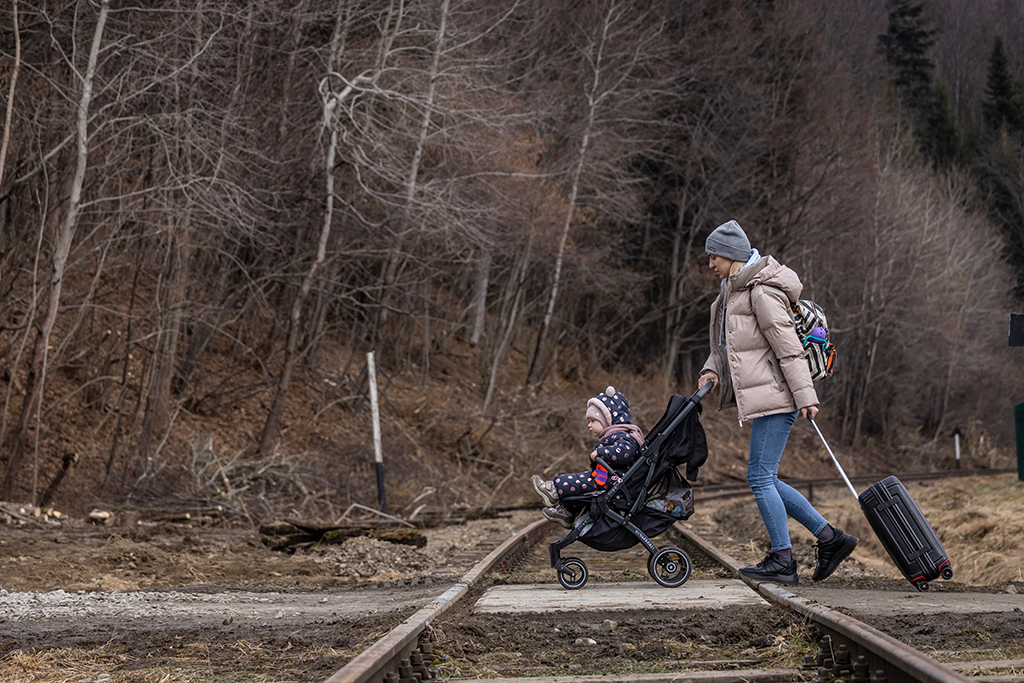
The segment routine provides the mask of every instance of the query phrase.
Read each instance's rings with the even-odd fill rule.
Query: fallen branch
[[[362,525],[336,525],[288,519],[281,521],[275,521],[261,525],[260,532],[263,536],[262,543],[273,550],[283,550],[303,545],[326,544],[339,544],[350,538],[362,536],[376,538],[377,540],[422,548],[428,542],[419,529],[414,528],[402,529],[385,529]]]
[[[354,509],[359,509],[385,518],[410,527],[415,526],[402,519],[360,504],[354,503],[342,514],[337,523],[339,524],[348,517],[349,513]]]

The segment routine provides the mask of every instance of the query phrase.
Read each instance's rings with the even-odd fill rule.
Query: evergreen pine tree
[[[961,160],[963,149],[955,115],[947,86],[941,78],[937,78],[932,92],[930,105],[917,130],[917,137],[922,151],[940,166],[948,166]]]
[[[888,18],[888,29],[886,34],[879,36],[880,46],[889,68],[890,75],[901,103],[910,110],[915,119],[927,113],[931,106],[932,94],[931,75],[935,64],[928,55],[928,51],[936,41],[934,29],[927,28],[928,19],[923,16],[924,6],[922,0],[887,0]]]
[[[986,99],[982,102],[983,115],[986,127],[990,132],[997,133],[1004,125],[1009,132],[1024,131],[1024,100],[1019,83],[1012,72],[1002,36],[997,34],[989,57],[987,79],[985,93]]]
[[[1012,138],[1005,127],[989,139],[983,150],[974,160],[974,172],[984,196],[984,204],[995,223],[1002,228],[1006,237],[1005,257],[1016,273],[1015,294],[1024,301],[1024,164],[1020,142]]]

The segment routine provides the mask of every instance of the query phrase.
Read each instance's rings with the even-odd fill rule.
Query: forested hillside
[[[592,0],[224,0],[127,4],[114,0],[8,1],[0,16],[4,124],[0,160],[0,499],[45,504],[184,504],[257,516],[284,500],[304,514],[335,515],[353,503],[375,504],[368,408],[361,400],[367,351],[381,367],[390,493],[403,507],[425,502],[488,504],[540,466],[586,452],[582,402],[611,382],[624,388],[650,427],[671,392],[690,392],[707,351],[708,308],[718,288],[702,248],[708,232],[727,219],[739,220],[758,249],[793,267],[828,314],[839,356],[837,373],[819,386],[826,422],[840,445],[871,451],[896,470],[922,466],[958,425],[973,443],[1013,444],[1013,405],[1024,400],[1024,349],[1007,347],[1008,314],[1024,310],[1024,0]]]

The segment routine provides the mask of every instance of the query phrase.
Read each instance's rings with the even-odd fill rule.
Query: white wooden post
[[[369,387],[373,432],[373,436],[378,492],[378,499],[381,513],[386,513],[386,509],[380,423],[380,415],[376,377],[377,373],[373,351],[367,353],[367,370],[369,381]]]
[[[953,434],[955,443],[955,447],[956,469],[959,470],[960,468],[961,453],[960,446],[960,438],[962,434],[958,426],[954,430]]]

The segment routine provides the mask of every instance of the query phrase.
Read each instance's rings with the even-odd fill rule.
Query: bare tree
[[[279,377],[274,402],[264,426],[259,446],[260,454],[270,455],[277,430],[277,426],[282,413],[290,382],[298,357],[298,343],[301,332],[302,311],[317,275],[324,263],[334,215],[335,183],[334,171],[337,150],[339,142],[338,111],[346,99],[360,82],[368,79],[363,76],[358,77],[339,92],[332,92],[329,85],[331,75],[321,82],[320,88],[323,99],[323,126],[329,133],[329,142],[325,156],[324,168],[325,176],[325,206],[322,225],[314,258],[291,305],[282,371]],[[332,62],[338,56],[332,55]]]
[[[109,11],[109,0],[101,0],[100,7],[85,70],[80,82],[80,96],[78,101],[76,135],[77,151],[75,172],[71,180],[67,207],[55,240],[52,259],[52,268],[43,316],[38,328],[27,380],[20,418],[16,429],[0,496],[6,498],[12,493],[18,471],[25,453],[30,445],[30,421],[33,417],[38,420],[41,407],[42,388],[46,378],[46,363],[51,334],[59,310],[64,273],[78,221],[83,186],[88,165],[89,139],[88,122],[95,78],[104,29]],[[32,498],[36,496],[37,482],[33,479]]]
[[[491,404],[498,381],[498,374],[522,318],[523,301],[526,291],[525,282],[530,262],[533,241],[531,232],[522,251],[518,253],[503,293],[501,310],[498,317],[501,327],[496,337],[497,343],[492,353],[487,382],[487,387],[481,409],[481,414],[486,414]]]
[[[12,26],[15,39],[15,51],[14,64],[11,71],[8,98],[6,110],[3,139],[0,143],[0,187],[3,187],[4,172],[6,165],[7,152],[11,136],[11,128],[15,89],[19,72],[21,67],[21,42],[18,24],[18,11],[17,0],[12,0]]]
[[[508,409],[508,384],[524,359],[531,384],[555,375],[586,383],[596,369],[664,373],[666,391],[706,352],[707,304],[715,289],[700,246],[706,232],[728,217],[740,219],[756,245],[798,269],[808,295],[825,304],[840,345],[840,369],[820,393],[851,440],[903,439],[908,429],[933,439],[986,397],[968,387],[963,367],[982,368],[993,383],[1006,383],[999,353],[968,335],[997,317],[1000,267],[987,272],[982,254],[1002,247],[976,209],[992,199],[918,169],[880,106],[874,24],[885,19],[882,0],[760,4],[699,1],[682,11],[666,2],[524,0],[496,5],[478,0],[303,0],[288,9],[263,0],[189,4],[176,0],[106,10],[93,76],[80,64],[95,27],[81,20],[83,4],[30,6],[11,0],[16,29],[2,43],[11,76],[0,162],[0,346],[6,395],[0,429],[9,493],[34,446],[42,482],[56,481],[68,415],[81,397],[92,429],[78,472],[99,470],[133,500],[170,491],[187,426],[238,405],[264,413],[259,450],[274,451],[299,381],[312,393],[349,368],[323,368],[319,352],[352,356],[384,339],[380,360],[415,375],[426,393],[439,353],[475,357],[481,406],[497,422]],[[937,58],[957,73],[963,112],[976,106],[975,43],[995,19],[1016,16],[1021,1],[984,0],[974,13],[937,1],[936,21],[950,36]],[[1019,145],[978,161],[1004,181],[1006,210],[1021,211]]]
[[[574,145],[568,157],[571,161],[567,185],[568,196],[556,250],[547,301],[526,380],[529,384],[539,382],[545,345],[550,330],[561,285],[566,248],[579,206],[585,168],[596,163],[591,150],[595,136],[614,136],[614,127],[626,120],[625,109],[639,104],[637,95],[643,92],[643,86],[638,84],[637,74],[651,57],[664,26],[645,15],[635,3],[616,0],[600,3],[599,10],[594,12],[592,25],[578,23],[579,35],[572,37],[579,42],[574,58],[578,59],[584,75],[581,85],[583,101]],[[606,195],[601,198],[606,201],[611,197]]]
[[[1006,270],[993,256],[1001,250],[993,227],[965,208],[976,202],[963,179],[922,169],[915,164],[902,130],[877,134],[870,229],[848,234],[832,253],[821,254],[818,265],[829,269],[827,289],[837,297],[829,319],[839,339],[840,363],[836,375],[825,384],[839,400],[844,437],[861,446],[869,439],[902,440],[902,430],[917,429],[932,441],[949,426],[950,414],[965,416],[961,406],[953,406],[953,398],[968,392],[966,367],[980,367],[997,363],[988,340],[978,339],[973,330],[992,325],[990,317],[1006,291]]]
[[[700,256],[694,257],[695,243],[700,226],[704,223],[701,211],[688,218],[687,209],[690,203],[687,196],[687,188],[683,187],[678,203],[676,225],[672,241],[671,255],[668,272],[668,281],[669,285],[665,326],[665,358],[663,368],[663,374],[666,384],[670,384],[675,376],[675,366],[687,325],[685,311],[688,294],[687,285],[690,279],[689,269]],[[684,374],[683,383],[686,387],[692,386],[694,382],[693,372]],[[692,366],[692,360],[687,366]]]
[[[427,92],[421,105],[422,115],[418,127],[417,139],[409,166],[404,193],[404,211],[403,222],[406,228],[397,234],[384,272],[381,314],[381,325],[385,327],[391,294],[390,290],[401,266],[408,256],[404,253],[405,231],[415,233],[413,226],[415,222],[414,206],[417,199],[417,191],[420,169],[431,124],[431,120],[435,113],[435,103],[441,60],[444,49],[449,10],[449,0],[442,0],[439,15],[438,27],[431,51],[431,58],[427,81]],[[424,364],[429,363],[429,343],[425,341]],[[425,313],[424,320],[429,320],[429,315]],[[429,337],[425,330],[425,340]]]

